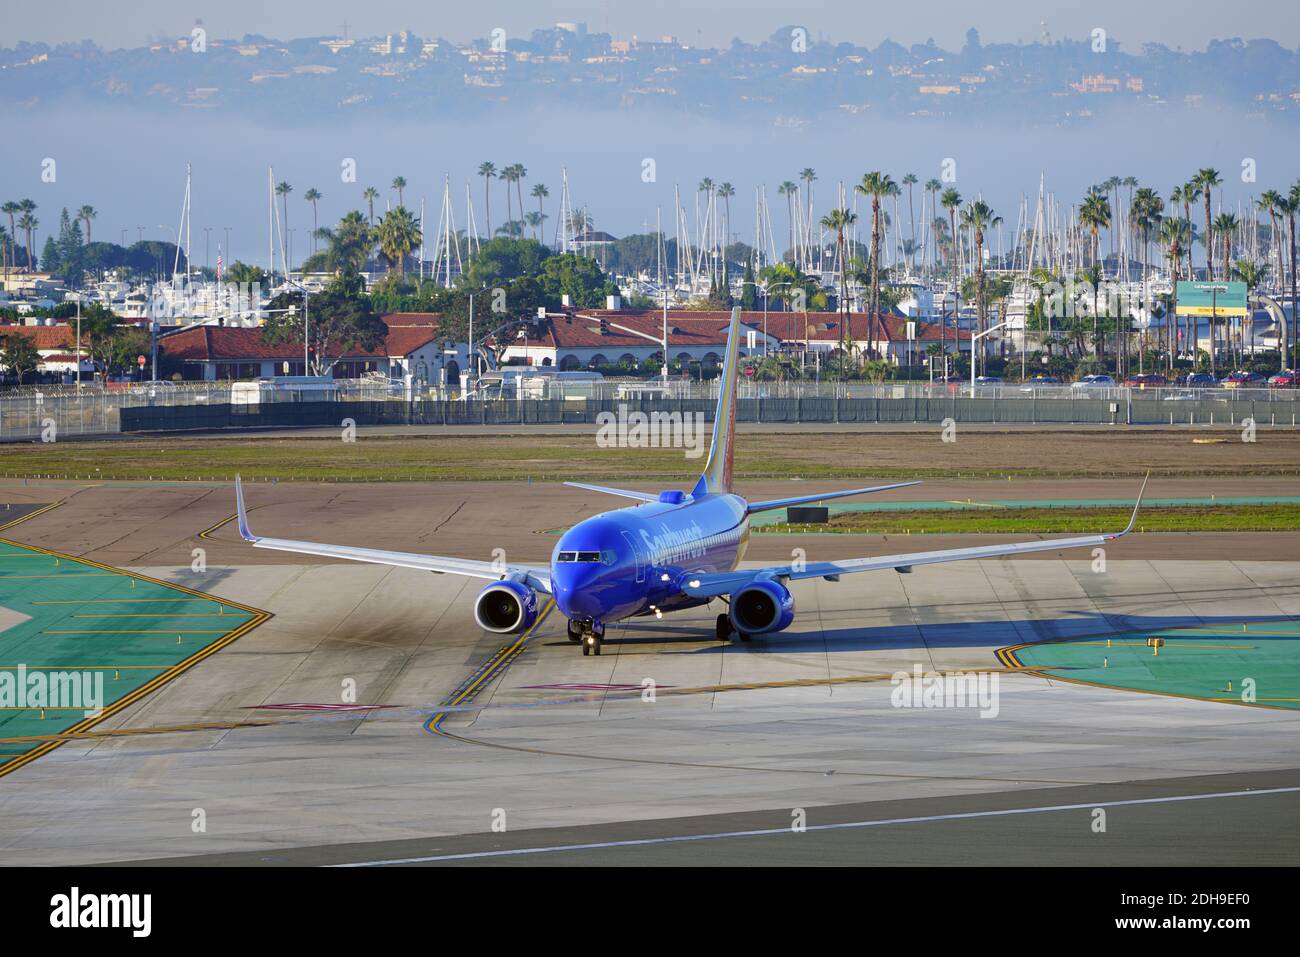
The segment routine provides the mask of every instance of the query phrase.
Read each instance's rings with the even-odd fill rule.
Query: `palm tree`
[[[31,198],[25,198],[19,201],[19,210],[22,215],[18,225],[25,229],[26,239],[27,267],[30,272],[33,268],[34,256],[34,233],[39,224],[34,215],[37,205]],[[24,226],[23,220],[28,224]]]
[[[536,183],[529,194],[538,200],[538,213],[539,217],[537,225],[539,229],[546,217],[543,208],[543,199],[549,196],[549,192],[546,186],[541,183]],[[539,239],[540,242],[540,233],[538,233]]]
[[[1257,208],[1262,211],[1267,212],[1270,222],[1270,244],[1276,257],[1278,278],[1280,282],[1285,274],[1283,259],[1283,244],[1280,238],[1278,219],[1279,206],[1283,199],[1282,195],[1279,191],[1270,189],[1262,194],[1257,203]]]
[[[1163,217],[1164,202],[1153,188],[1140,188],[1131,198],[1131,215],[1132,221],[1142,240],[1142,261],[1143,291],[1142,301],[1144,310],[1148,308],[1147,288],[1149,268],[1149,249],[1152,230],[1158,227]],[[1148,321],[1143,331],[1144,341],[1146,336],[1146,329],[1149,325],[1149,311]]]
[[[497,177],[506,184],[507,210],[507,221],[513,221],[513,208],[510,187],[517,179],[516,164],[504,166]]]
[[[879,301],[880,272],[879,263],[882,234],[881,209],[880,198],[895,194],[897,186],[888,174],[878,171],[872,171],[864,174],[861,182],[855,187],[855,192],[871,197],[872,227],[870,249],[870,294],[868,306],[868,320],[869,340],[874,347],[874,326],[879,309]]]
[[[982,253],[985,231],[1001,225],[1002,218],[996,215],[990,206],[981,199],[977,199],[968,204],[962,211],[962,226],[973,231],[975,246],[976,291],[977,324],[979,332],[984,332],[987,327],[985,313],[985,274],[983,266]],[[972,362],[975,362],[975,354],[972,350]]]
[[[516,194],[520,211],[520,216],[523,217],[524,213],[524,203],[522,195],[522,183],[527,175],[527,170],[522,163],[515,163],[512,168],[514,172],[513,181],[516,188]]]
[[[787,180],[782,182],[778,189],[778,194],[787,196],[787,202],[789,245],[789,249],[793,249],[795,244],[794,235],[793,200],[794,196],[798,189],[797,185],[792,181]]]
[[[533,229],[534,240],[538,240],[539,232],[545,218],[543,213],[536,211],[530,211],[525,218],[526,224]]]
[[[726,251],[730,236],[730,214],[729,201],[735,194],[735,188],[728,182],[723,182],[717,188],[716,195],[724,200],[725,215],[722,245],[722,280],[725,288],[727,284],[727,260]]]
[[[949,226],[951,250],[949,269],[955,283],[958,278],[958,258],[956,220],[957,211],[962,202],[962,197],[956,189],[951,187],[944,190],[940,198],[940,204],[949,212]]]
[[[496,166],[491,162],[484,161],[478,168],[477,174],[484,178],[486,227],[489,238],[492,236],[490,213],[490,201],[489,180],[496,176]]]
[[[85,224],[85,240],[88,245],[91,241],[91,221],[98,216],[97,210],[89,205],[84,205],[78,210],[76,218]]]
[[[382,254],[389,263],[397,265],[399,277],[404,277],[406,259],[410,252],[419,245],[422,240],[420,224],[404,206],[399,205],[384,215],[375,231]]]
[[[1239,226],[1237,217],[1233,214],[1224,212],[1219,214],[1214,220],[1213,226],[1221,240],[1223,260],[1223,270],[1222,275],[1225,280],[1230,278],[1231,266],[1231,255],[1233,234]],[[1233,337],[1231,330],[1231,324],[1229,320],[1227,338],[1230,353],[1235,352],[1235,341],[1242,336]]]
[[[318,203],[322,196],[321,192],[314,187],[308,189],[304,194],[304,200],[312,204],[313,212],[312,252],[316,252],[316,238],[319,231],[318,216]]]
[[[1079,208],[1078,219],[1080,226],[1087,228],[1091,234],[1093,251],[1092,264],[1095,277],[1093,296],[1094,351],[1097,356],[1101,355],[1102,338],[1099,334],[1099,314],[1098,303],[1099,287],[1105,275],[1100,262],[1099,233],[1100,229],[1109,227],[1112,220],[1112,211],[1109,201],[1104,193],[1095,188],[1087,193]]]
[[[1250,260],[1237,260],[1232,269],[1232,275],[1246,284],[1248,309],[1247,316],[1241,319],[1242,324],[1249,323],[1250,332],[1249,341],[1250,352],[1254,352],[1254,325],[1249,306],[1251,296],[1262,282],[1269,269],[1267,264],[1258,264]],[[1240,344],[1243,355],[1248,350],[1244,325],[1240,334]]]
[[[377,189],[372,186],[366,188],[363,194],[363,198],[367,201],[368,207],[368,225],[374,226],[374,202],[379,198],[380,194]]]
[[[814,209],[812,183],[817,180],[817,175],[814,169],[809,166],[800,171],[799,177],[805,184],[807,188],[807,207],[808,211],[807,222],[807,240],[811,240],[811,229]]]
[[[1172,273],[1176,281],[1181,271],[1181,259],[1183,248],[1190,248],[1191,236],[1190,224],[1185,220],[1174,217],[1166,219],[1161,223],[1159,235],[1161,242],[1167,247],[1172,269]],[[1172,312],[1173,331],[1170,344],[1171,357],[1177,349],[1177,317],[1176,310]],[[1181,199],[1180,189],[1175,188],[1177,196],[1171,197],[1171,203]],[[1194,356],[1196,346],[1193,340],[1192,346]],[[1190,338],[1195,340],[1194,331]]]
[[[31,211],[24,211],[18,220],[18,226],[25,231],[25,247],[27,258],[26,264],[29,272],[34,269],[34,234],[39,225],[39,221]]]
[[[1292,346],[1292,360],[1290,368],[1295,369],[1300,367],[1300,344],[1297,340],[1300,335],[1300,299],[1297,300],[1296,217],[1300,210],[1300,181],[1297,181],[1279,207],[1279,213],[1287,217],[1289,225],[1290,277],[1291,302],[1293,307],[1293,333],[1290,339]]]
[[[901,184],[907,187],[908,191],[909,223],[909,234],[911,242],[911,249],[908,253],[909,268],[914,268],[914,255],[916,247],[915,217],[914,210],[914,193],[913,188],[919,181],[916,175],[909,172],[902,177]]]
[[[16,267],[16,241],[15,218],[22,211],[19,203],[15,201],[6,201],[0,208],[0,212],[8,216],[9,220],[9,242],[6,247],[7,258],[5,267],[6,271],[6,279],[8,278],[10,266]]]
[[[1213,189],[1222,183],[1218,170],[1209,167],[1198,170],[1193,180],[1203,192],[1203,196],[1206,228],[1203,241],[1206,251],[1206,257],[1207,281],[1213,281],[1214,277],[1213,262],[1213,228],[1211,220],[1211,203]]]
[[[1118,190],[1122,182],[1121,178],[1117,176],[1110,176],[1100,186],[1101,191],[1105,194],[1111,205],[1111,209],[1119,210]],[[1111,229],[1109,236],[1110,254],[1117,254],[1115,229]]]
[[[837,238],[837,255],[840,267],[840,285],[839,308],[842,317],[840,333],[841,347],[840,371],[844,378],[848,354],[849,316],[847,290],[847,279],[848,269],[845,244],[845,230],[856,222],[858,216],[847,209],[837,207],[819,221],[822,228],[834,231]],[[874,338],[869,330],[869,348],[874,344]],[[869,316],[869,329],[871,329]]]
[[[932,215],[937,212],[937,201],[938,193],[943,189],[942,184],[938,179],[932,178],[924,184],[924,190],[929,194],[931,211]],[[936,235],[935,240],[936,244],[934,258],[935,264],[937,265],[940,255],[939,241]],[[931,231],[933,232],[933,221]]]
[[[392,180],[391,188],[399,193],[398,202],[399,207],[404,206],[404,190],[408,184],[405,178],[399,175]]]
[[[287,200],[294,187],[286,181],[281,181],[275,188],[275,195],[282,197],[283,207],[283,227],[285,236],[288,236],[289,230],[287,216]],[[290,271],[290,265],[285,256],[285,261],[284,265],[286,274]]]
[[[1223,260],[1223,274],[1225,278],[1229,275],[1231,268],[1231,255],[1233,243],[1233,235],[1239,226],[1239,220],[1234,213],[1222,212],[1214,220],[1214,229],[1221,239]]]
[[[318,228],[316,236],[325,242],[326,268],[334,272],[359,272],[365,268],[374,246],[374,231],[359,211],[351,211],[344,216],[334,230]]]

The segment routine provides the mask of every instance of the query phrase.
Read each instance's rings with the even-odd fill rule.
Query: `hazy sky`
[[[1300,4],[1288,0],[1116,0],[1002,0],[976,5],[967,0],[915,0],[889,4],[859,0],[507,0],[365,0],[221,0],[212,3],[189,0],[45,0],[35,3],[5,0],[3,46],[20,40],[58,42],[89,38],[106,47],[138,46],[150,37],[182,35],[200,20],[216,37],[257,33],[281,38],[341,34],[345,21],[352,35],[378,35],[409,27],[418,34],[460,39],[485,36],[496,27],[523,34],[558,21],[585,21],[592,30],[647,37],[671,34],[688,43],[719,45],[737,36],[747,40],[762,39],[778,26],[795,23],[836,38],[875,45],[886,36],[907,44],[931,38],[950,48],[959,45],[967,29],[974,25],[986,41],[1030,41],[1039,37],[1043,20],[1054,37],[1085,37],[1096,26],[1133,48],[1152,40],[1186,48],[1202,48],[1208,39],[1233,36],[1270,37],[1289,47],[1300,46]]]

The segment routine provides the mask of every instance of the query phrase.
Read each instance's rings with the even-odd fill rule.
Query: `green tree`
[[[26,373],[35,371],[38,367],[40,359],[39,351],[30,337],[20,332],[10,331],[3,341],[3,346],[0,350],[0,366],[16,377],[18,385],[22,385]]]
[[[325,375],[340,358],[352,351],[372,349],[385,339],[387,328],[374,311],[370,297],[363,292],[361,277],[341,275],[331,280],[320,293],[308,297],[304,307],[304,294],[299,290],[282,293],[268,303],[268,318],[262,329],[263,340],[270,344],[291,343],[300,347],[306,344],[310,357],[310,375]]]
[[[333,230],[322,228],[317,231],[317,237],[324,241],[323,264],[327,270],[335,272],[362,272],[373,253],[375,242],[375,231],[371,229],[359,211],[350,211],[339,222]]]
[[[419,223],[404,206],[399,205],[384,215],[375,231],[381,253],[390,264],[397,266],[399,276],[404,276],[406,261],[412,250],[419,246],[422,239]]]

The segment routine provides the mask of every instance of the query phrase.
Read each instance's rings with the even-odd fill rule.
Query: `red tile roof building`
[[[663,311],[651,310],[586,310],[548,315],[512,340],[504,349],[503,362],[575,369],[660,360],[664,327]],[[852,313],[849,318],[849,337],[856,352],[872,351],[896,363],[921,362],[928,346],[942,342],[946,352],[970,348],[970,333],[916,320],[910,345],[907,335],[909,319],[892,315],[881,317],[872,328],[865,313]],[[840,347],[843,317],[838,313],[767,312],[743,311],[741,320],[753,333],[753,351],[761,353],[766,341],[768,351],[832,351]],[[697,360],[708,366],[718,364],[725,348],[730,312],[668,310],[668,350],[671,358]],[[742,345],[742,353],[750,348],[748,335]]]
[[[202,325],[164,336],[159,341],[160,354],[165,365],[178,368],[184,378],[208,380],[304,374],[302,345],[291,343],[268,344],[261,328],[230,327]],[[332,374],[337,378],[356,378],[371,372],[397,379],[408,373],[432,382],[441,382],[444,372],[450,382],[458,382],[461,369],[466,367],[467,346],[444,343],[439,337],[432,314],[423,314],[430,320],[425,324],[391,324],[385,339],[372,349],[356,348],[328,354],[327,358],[336,359]]]

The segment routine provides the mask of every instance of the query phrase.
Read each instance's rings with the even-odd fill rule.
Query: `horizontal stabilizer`
[[[922,483],[916,481],[881,486],[839,491],[796,497],[755,502],[748,505],[748,512],[752,513],[846,497],[885,491],[918,485]]]
[[[659,496],[654,494],[620,489],[570,481],[565,481],[564,485],[591,491],[647,502],[655,502],[659,500]]]

